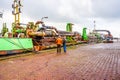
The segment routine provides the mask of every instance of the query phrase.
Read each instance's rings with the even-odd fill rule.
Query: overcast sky
[[[119,6],[120,4],[120,0],[21,0],[22,2],[23,7],[22,8],[21,21],[22,23],[26,23],[29,22],[34,21],[34,22],[41,19],[42,17],[47,16],[48,16],[48,19],[44,19],[46,25],[56,26],[55,27],[60,30],[65,30],[66,24],[66,23],[70,22],[74,24],[73,29],[75,31],[77,31],[81,33],[83,27],[87,27],[88,31],[92,31],[94,28],[94,19],[96,22],[96,29],[105,29],[110,30],[114,37],[115,36],[120,37],[120,10]],[[12,6],[13,0],[0,0],[0,11],[3,11],[4,14],[2,19],[0,19],[0,26],[3,26],[2,25],[1,23],[5,22],[7,23],[9,28],[12,27],[9,25],[13,22],[13,18],[14,18],[12,14]],[[1,30],[1,27],[0,28]]]

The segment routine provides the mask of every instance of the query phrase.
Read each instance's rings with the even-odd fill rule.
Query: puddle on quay
[[[120,50],[120,43],[109,43],[107,44],[97,44],[90,47],[90,48],[95,49],[99,49],[112,50]]]

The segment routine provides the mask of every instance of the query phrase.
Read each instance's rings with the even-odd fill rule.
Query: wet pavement
[[[109,43],[107,44],[101,43],[99,44],[89,44],[85,46],[78,46],[76,47],[78,48],[69,50],[66,54],[64,53],[57,55],[55,52],[55,51],[50,52],[48,51],[49,54],[38,54],[27,56],[10,59],[0,61],[0,80],[120,80],[120,43]]]

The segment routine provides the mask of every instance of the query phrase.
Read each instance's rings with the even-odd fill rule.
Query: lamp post
[[[49,17],[43,17],[42,16],[41,21],[43,21],[43,19],[47,19]]]
[[[93,21],[94,25],[93,33],[95,33],[96,27],[96,21],[95,20]]]
[[[2,18],[3,17],[3,13],[1,11],[0,13],[0,18]]]
[[[96,21],[94,19],[94,31],[96,28]]]
[[[43,28],[45,25],[43,21],[43,19],[47,19],[49,17],[42,17],[41,20],[43,23],[42,24]]]

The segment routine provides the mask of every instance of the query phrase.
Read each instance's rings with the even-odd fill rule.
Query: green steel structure
[[[72,25],[74,24],[70,23],[67,23],[66,27],[66,31],[71,32],[72,32]]]
[[[66,28],[67,33],[68,32],[72,32],[72,25],[74,24],[70,23],[67,23]],[[66,36],[66,38],[68,42],[73,41],[73,40],[72,36]]]
[[[5,23],[3,23],[3,26],[1,31],[2,35],[2,36],[7,32],[8,32],[7,24]]]
[[[82,39],[85,41],[89,40],[88,39],[88,37],[86,31],[87,28],[83,28]]]

